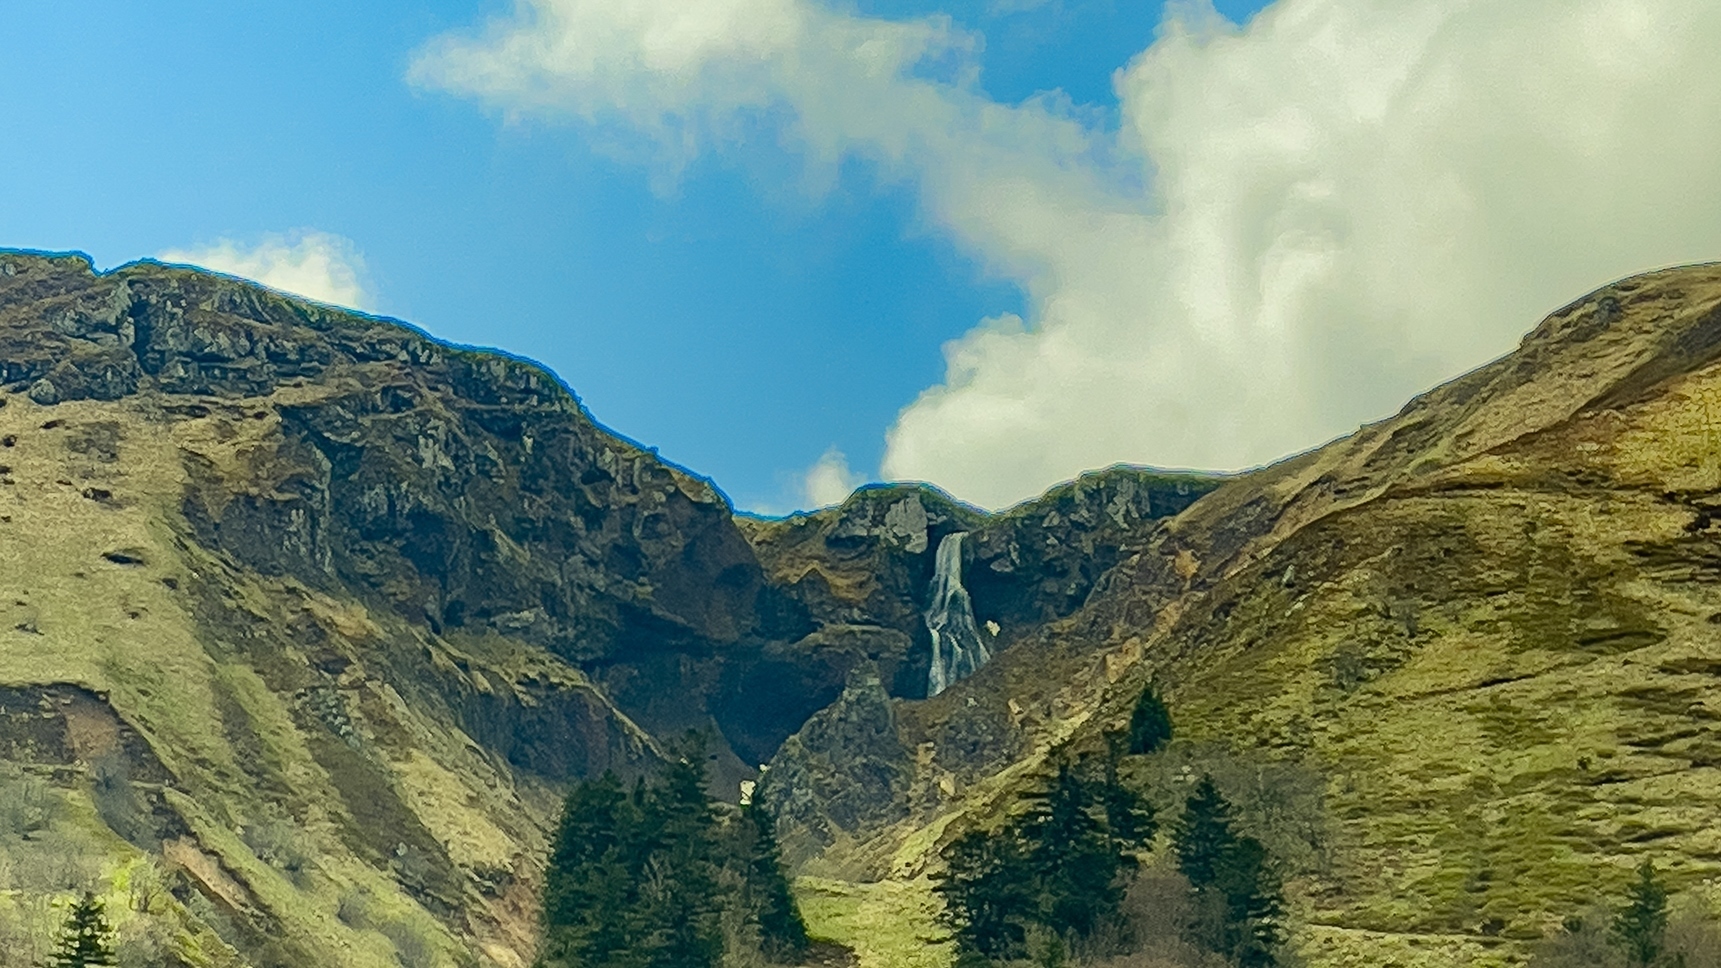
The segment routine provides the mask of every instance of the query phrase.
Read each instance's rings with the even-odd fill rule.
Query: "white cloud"
[[[828,507],[842,503],[856,488],[865,482],[865,477],[851,470],[844,454],[833,445],[799,478],[801,507],[806,508]]]
[[[260,282],[274,289],[339,306],[370,308],[370,295],[362,281],[365,271],[364,261],[355,244],[340,235],[304,230],[286,234],[268,234],[252,246],[224,238],[207,247],[167,250],[156,255],[163,262],[194,265]]]
[[[1612,278],[1658,265],[1721,258],[1721,59],[1721,5],[1699,0],[1283,0],[1240,29],[1222,20],[1204,0],[1174,6],[1158,40],[1116,76],[1124,123],[1118,131],[1095,126],[1049,97],[1009,106],[987,100],[976,83],[978,41],[941,19],[891,22],[843,14],[807,0],[534,0],[477,36],[441,38],[415,61],[414,79],[480,98],[512,115],[575,115],[610,137],[634,137],[670,163],[771,130],[816,173],[853,152],[918,185],[926,217],[1028,293],[1028,319],[990,319],[946,347],[947,377],[906,408],[887,435],[886,475],[933,481],[977,504],[1006,505],[1083,469],[1121,461],[1231,468],[1272,460],[1392,411],[1413,392],[1508,349],[1540,314]]]

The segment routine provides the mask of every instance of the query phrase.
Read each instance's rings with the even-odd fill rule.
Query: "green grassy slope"
[[[1305,949],[1314,965],[1481,965],[1518,963],[1527,943],[1571,912],[1619,890],[1642,857],[1653,858],[1680,890],[1705,898],[1721,886],[1721,765],[1717,711],[1721,698],[1721,420],[1721,270],[1699,266],[1617,283],[1549,317],[1512,356],[1438,389],[1355,436],[1228,484],[1171,521],[1102,581],[1081,612],[1010,652],[992,669],[906,716],[924,720],[921,762],[961,766],[962,752],[938,745],[962,721],[1014,704],[1014,770],[1031,776],[1054,745],[1093,750],[1149,680],[1161,683],[1182,729],[1178,762],[1218,765],[1254,812],[1250,822],[1288,846],[1281,827],[1295,818],[1315,841],[1292,884]],[[852,858],[896,855],[896,877],[908,886],[949,833],[997,812],[996,789],[976,783],[850,851]],[[1251,796],[1249,775],[1319,777],[1298,818],[1276,817],[1273,786]],[[1147,761],[1132,768],[1145,783],[1165,768]],[[983,773],[1004,765],[982,752]]]

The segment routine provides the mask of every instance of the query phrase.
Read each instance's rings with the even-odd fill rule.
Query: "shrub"
[[[1606,928],[1607,915],[1593,911],[1590,915],[1569,917],[1560,929],[1538,943],[1533,950],[1530,961],[1531,968],[1625,968],[1626,963],[1623,954],[1613,945]]]
[[[313,868],[314,860],[312,853],[302,846],[302,832],[292,823],[274,818],[269,818],[244,827],[241,837],[256,857],[283,873],[299,887],[305,887]]]
[[[44,781],[12,768],[0,768],[0,839],[23,838],[50,827],[60,810],[61,803],[59,798]]]
[[[404,968],[434,968],[437,961],[437,949],[432,932],[409,918],[393,918],[379,927],[380,932],[389,939],[396,951],[396,957]]]

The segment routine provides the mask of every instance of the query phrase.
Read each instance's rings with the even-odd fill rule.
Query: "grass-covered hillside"
[[[1515,352],[1324,448],[1233,478],[1119,467],[1082,477],[1025,506],[989,516],[922,485],[866,488],[840,507],[783,520],[739,519],[713,485],[600,428],[554,378],[526,362],[438,343],[395,322],[339,312],[218,276],[146,263],[97,274],[83,258],[0,251],[0,952],[40,960],[71,900],[88,888],[105,904],[126,968],[524,968],[538,958],[543,877],[562,797],[576,779],[653,774],[672,735],[705,732],[711,793],[732,805],[753,780],[789,858],[817,960],[866,968],[945,968],[959,956],[939,885],[955,844],[1019,843],[1048,885],[1062,862],[1033,844],[1035,800],[1066,767],[1149,804],[1160,826],[1117,870],[1143,873],[1121,905],[1142,914],[1171,898],[1180,812],[1194,789],[1236,808],[1236,836],[1269,852],[1293,947],[1313,966],[1521,964],[1541,937],[1598,902],[1616,902],[1646,859],[1685,907],[1721,900],[1721,690],[1721,268],[1676,269],[1614,284],[1548,317]],[[929,699],[927,621],[937,549],[958,531],[969,635],[986,635],[992,662]],[[1176,734],[1168,746],[1121,755],[1115,743],[1149,686],[1165,699]]]
[[[1313,965],[1480,965],[1514,963],[1568,915],[1621,896],[1642,859],[1652,860],[1684,902],[1710,898],[1721,875],[1721,774],[1716,771],[1721,552],[1721,270],[1702,267],[1657,273],[1610,286],[1548,317],[1512,355],[1415,400],[1398,415],[1324,448],[1232,481],[1162,525],[1102,580],[1074,617],[1051,625],[936,701],[899,709],[898,727],[915,760],[902,786],[917,789],[948,775],[944,796],[911,801],[912,811],[820,859],[826,868],[890,878],[895,887],[853,887],[847,924],[881,903],[912,909],[903,892],[927,898],[940,849],[962,830],[993,822],[1058,759],[1099,751],[1145,685],[1158,683],[1180,724],[1177,743],[1126,768],[1174,811],[1176,781],[1210,771],[1243,807],[1244,821],[1284,858],[1297,941]],[[962,744],[982,722],[1002,738],[980,746]],[[841,895],[835,887],[809,881],[822,899]]]

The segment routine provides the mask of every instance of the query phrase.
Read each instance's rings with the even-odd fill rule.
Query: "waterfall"
[[[928,681],[928,697],[936,696],[953,683],[970,675],[989,660],[990,654],[977,628],[970,598],[961,581],[963,531],[944,536],[937,548],[931,598],[925,620],[932,642],[932,658]]]

